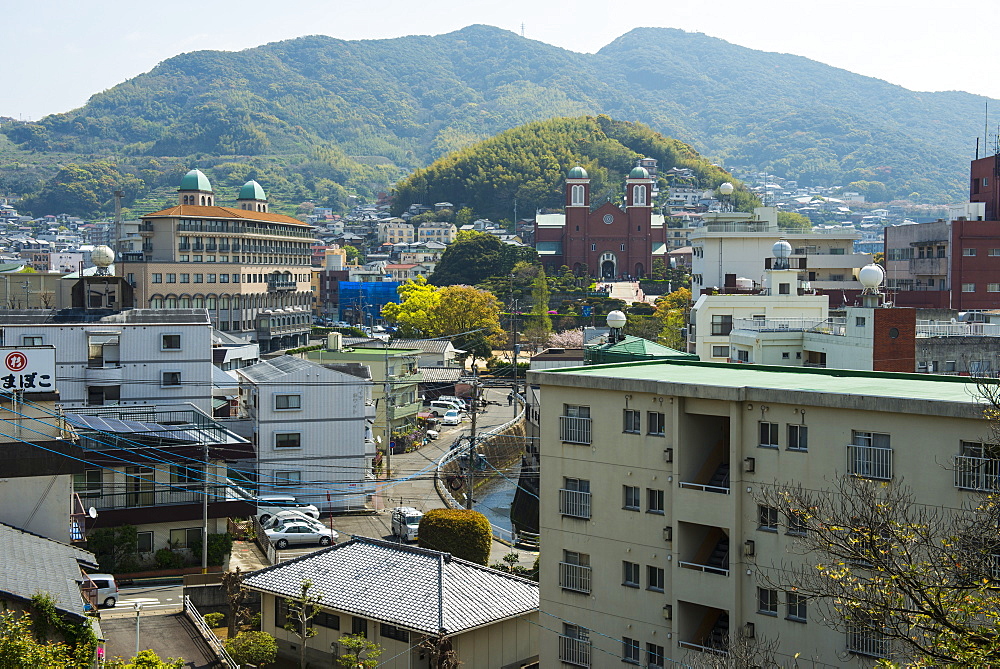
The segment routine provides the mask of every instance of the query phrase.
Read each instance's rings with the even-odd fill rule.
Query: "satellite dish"
[[[95,507],[91,506],[88,510],[88,515],[91,519],[95,519],[98,517],[98,513]]]

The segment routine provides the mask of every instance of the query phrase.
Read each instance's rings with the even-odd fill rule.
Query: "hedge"
[[[476,510],[432,509],[425,513],[420,522],[418,533],[420,547],[438,551],[451,553],[453,556],[483,565],[488,564],[492,540],[492,528],[486,516]]]

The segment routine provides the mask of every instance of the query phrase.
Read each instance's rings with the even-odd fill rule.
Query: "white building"
[[[368,477],[374,464],[375,446],[371,436],[370,424],[374,417],[369,380],[290,356],[282,356],[235,371],[241,379],[240,392],[241,416],[246,422],[244,429],[252,429],[252,440],[257,446],[258,485],[261,493],[286,493],[330,511],[363,507],[367,499],[374,491],[374,481]]]

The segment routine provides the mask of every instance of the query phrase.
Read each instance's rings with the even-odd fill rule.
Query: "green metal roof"
[[[675,358],[691,360],[697,360],[697,356],[670,348],[640,337],[628,335],[622,341],[610,344],[585,348],[585,364],[592,365],[598,365],[608,363],[619,363],[644,361],[654,359],[670,359]]]
[[[212,191],[212,187],[206,175],[197,169],[192,169],[183,177],[180,184],[179,191]]]
[[[588,174],[585,169],[580,166],[574,166],[569,172],[567,176],[574,179],[581,178],[588,178]]]
[[[642,179],[649,178],[649,173],[644,167],[638,166],[631,170],[628,178],[635,179]]]
[[[265,192],[258,182],[254,180],[250,180],[243,185],[238,195],[238,200],[260,200],[262,201],[267,199]]]

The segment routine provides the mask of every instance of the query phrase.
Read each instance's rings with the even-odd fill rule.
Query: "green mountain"
[[[120,166],[148,162],[210,166],[222,162],[278,172],[306,168],[302,183],[280,188],[289,197],[310,196],[317,180],[364,194],[384,187],[405,171],[425,166],[438,157],[526,122],[554,117],[600,115],[645,123],[655,130],[695,146],[703,154],[730,164],[756,167],[810,184],[843,184],[857,180],[882,181],[893,196],[963,198],[974,138],[981,127],[984,98],[960,92],[920,93],[795,56],[755,51],[700,34],[660,28],[633,29],[595,54],[576,53],[477,24],[449,34],[360,41],[313,36],[269,44],[239,52],[200,51],[168,59],[150,71],[93,96],[84,107],[30,124],[7,123],[2,130],[22,153],[29,151],[98,157],[115,156]],[[334,201],[345,197],[340,191],[325,196]]]

